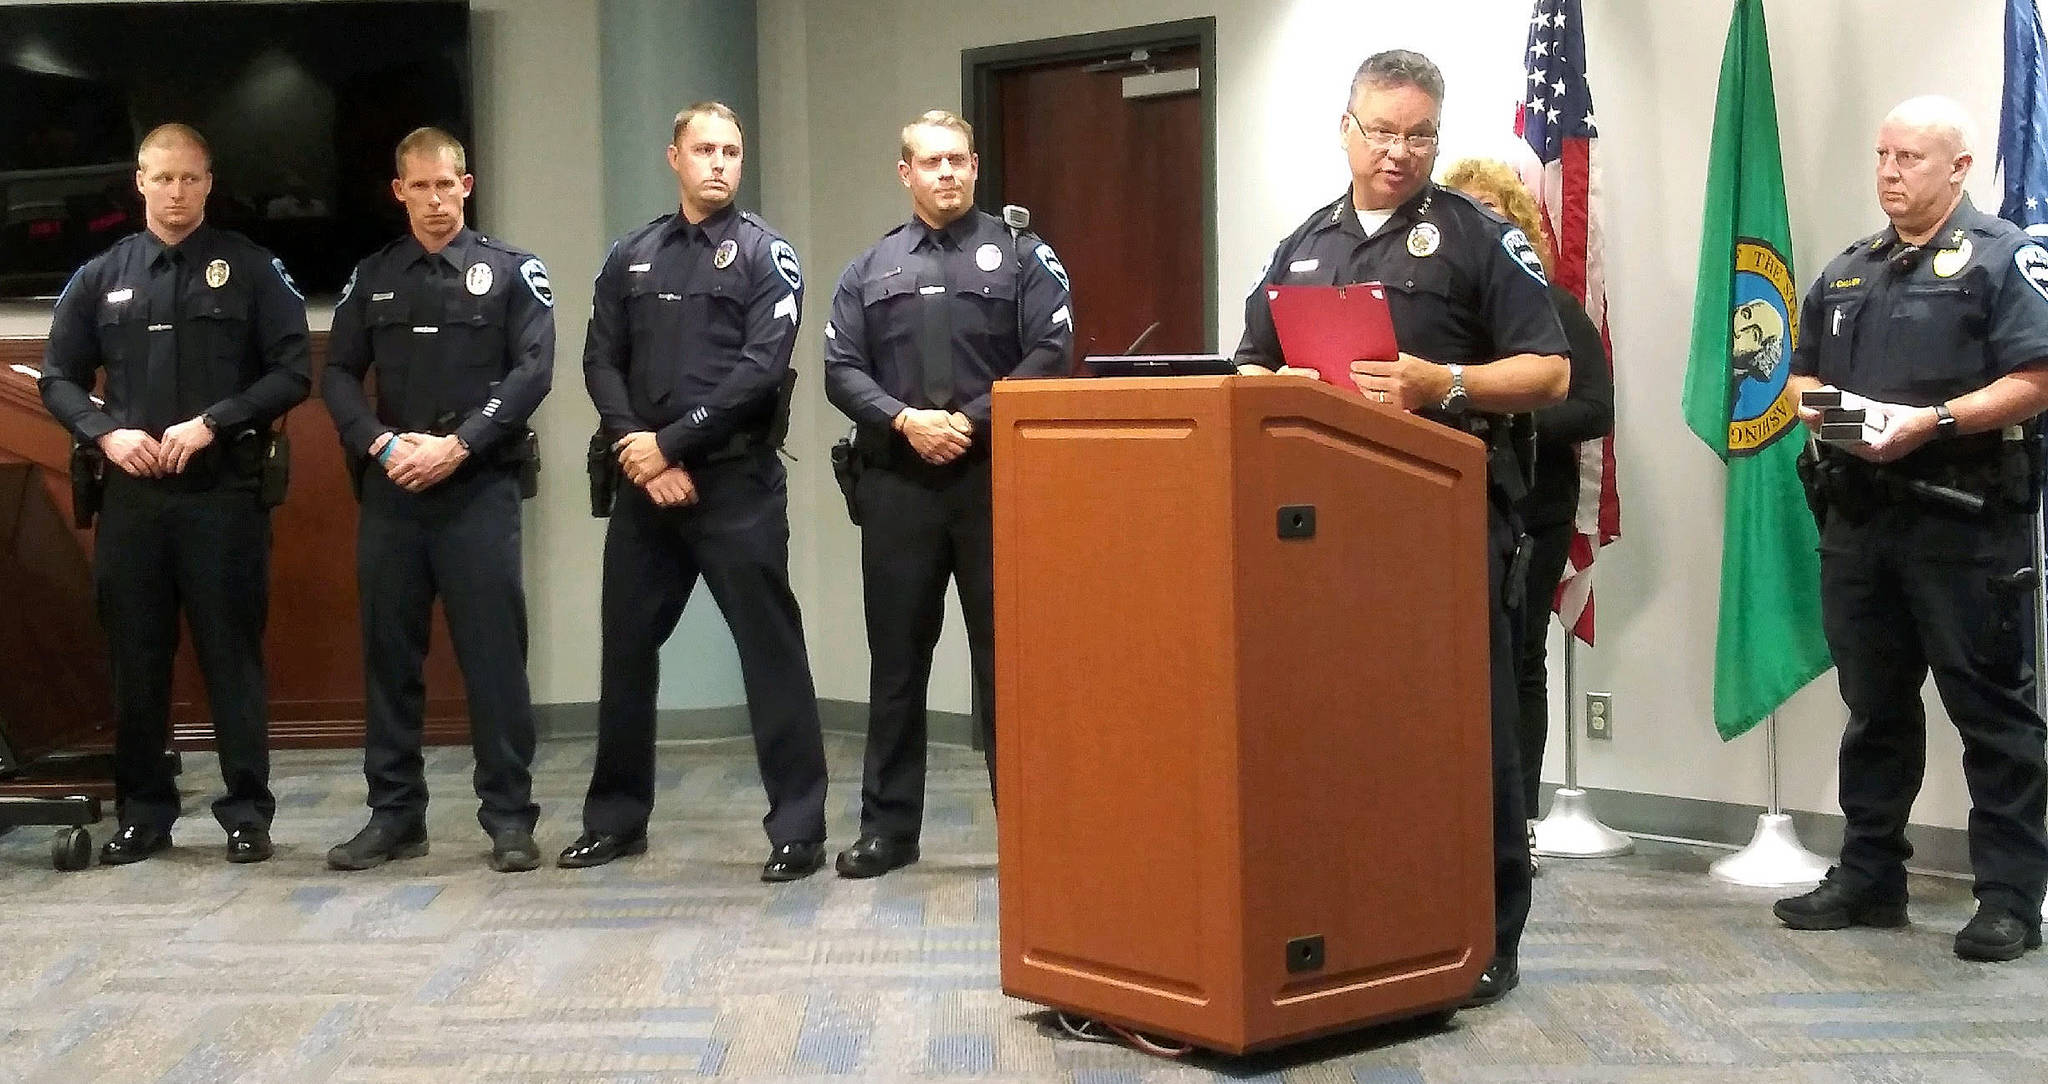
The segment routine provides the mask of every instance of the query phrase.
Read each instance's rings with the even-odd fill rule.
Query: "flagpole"
[[[1759,817],[1754,836],[1746,847],[1713,863],[1709,872],[1715,879],[1734,884],[1758,887],[1787,887],[1816,883],[1825,875],[1831,863],[1802,846],[1790,816],[1782,809],[1778,719],[1775,711],[1765,719],[1767,771],[1769,779],[1769,806]]]
[[[1576,638],[1570,629],[1565,629],[1561,657],[1562,680],[1564,685],[1566,770],[1565,786],[1556,791],[1548,815],[1535,826],[1535,854],[1547,857],[1580,858],[1608,857],[1627,854],[1633,850],[1633,839],[1606,827],[1591,810],[1587,793],[1579,787],[1578,770],[1577,715],[1574,707],[1579,703],[1575,665]]]

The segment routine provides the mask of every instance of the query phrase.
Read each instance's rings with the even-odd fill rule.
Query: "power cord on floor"
[[[1191,1044],[1166,1044],[1138,1032],[1105,1022],[1063,1012],[1055,1012],[1055,1019],[1059,1027],[1070,1037],[1090,1042],[1107,1043],[1121,1042],[1146,1053],[1161,1057],[1179,1058],[1194,1050]]]

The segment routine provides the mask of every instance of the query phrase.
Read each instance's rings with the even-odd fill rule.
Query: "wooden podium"
[[[994,396],[994,518],[1002,983],[1009,995],[1233,1054],[1455,1006],[1471,992],[1492,951],[1485,447],[1474,438],[1307,380],[1251,376],[998,382]]]

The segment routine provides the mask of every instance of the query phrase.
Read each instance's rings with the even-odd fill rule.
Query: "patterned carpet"
[[[44,828],[0,835],[0,1081],[654,1082],[708,1077],[744,1081],[1066,1081],[1095,1084],[1219,1079],[1293,1084],[1584,1081],[1674,1084],[1765,1081],[1810,1084],[2035,1084],[2048,1079],[2048,952],[2008,965],[1966,964],[1950,955],[1949,940],[1972,906],[1963,884],[1916,877],[1910,930],[1803,934],[1778,929],[1767,912],[1772,892],[1724,887],[1704,875],[1713,852],[1652,843],[1628,859],[1546,863],[1524,955],[1524,986],[1499,1006],[1459,1014],[1448,1029],[1384,1028],[1243,1060],[1198,1055],[1181,1064],[1055,1036],[1044,1014],[998,992],[993,827],[978,755],[936,748],[924,862],[873,882],[822,875],[780,888],[759,884],[761,797],[745,740],[665,745],[652,851],[597,870],[492,875],[469,793],[466,751],[433,751],[432,854],[363,874],[329,873],[321,858],[364,819],[355,754],[290,752],[276,757],[278,858],[257,867],[224,864],[203,791],[217,781],[210,757],[187,757],[187,812],[175,851],[137,866],[60,875],[50,869]],[[547,854],[573,838],[591,750],[584,741],[545,744],[537,774]],[[851,841],[858,794],[858,741],[832,738],[834,844]]]

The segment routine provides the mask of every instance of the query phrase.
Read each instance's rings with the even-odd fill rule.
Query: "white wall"
[[[1214,14],[1218,21],[1220,342],[1234,344],[1242,328],[1236,302],[1276,241],[1347,182],[1334,134],[1348,78],[1361,58],[1384,47],[1420,48],[1447,72],[1444,157],[1499,152],[1506,144],[1531,5],[1527,0],[1465,0],[1453,5],[1362,4],[1352,0],[1044,0],[1032,5],[955,5],[943,19],[909,0],[761,0],[761,34],[766,214],[800,246],[814,283],[798,357],[814,389],[830,278],[908,210],[892,169],[896,126],[927,107],[958,107],[962,49]],[[1616,360],[1624,536],[1600,561],[1600,647],[1580,653],[1582,688],[1614,691],[1616,740],[1584,746],[1582,785],[1756,804],[1767,800],[1760,736],[1723,745],[1709,723],[1723,469],[1684,427],[1679,411],[1715,85],[1731,4],[1586,0],[1586,31],[1606,169],[1611,321]],[[1942,91],[1958,98],[1995,134],[2002,6],[1997,0],[1774,0],[1768,5],[1798,271],[1802,287],[1833,252],[1883,223],[1872,198],[1869,149],[1876,124],[1891,103],[1911,94]],[[844,422],[814,394],[796,419],[796,562],[821,696],[865,699],[856,532],[845,522],[823,461]],[[1791,701],[1782,714],[1787,805],[1834,812],[1834,749],[1844,718],[1831,673]],[[1937,712],[1917,822],[1959,828],[1967,815],[1956,740]],[[941,647],[933,707],[965,710],[965,654],[955,621]],[[1988,145],[1971,188],[1995,211]],[[1562,741],[1553,736],[1548,778],[1560,777]],[[1071,153],[1088,154],[1087,128],[1077,123]]]

